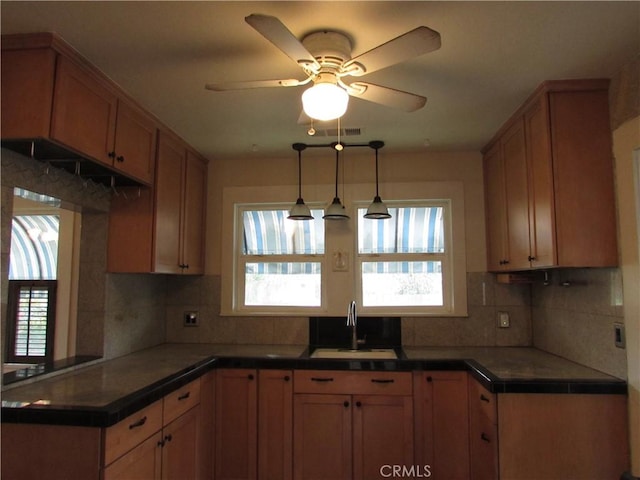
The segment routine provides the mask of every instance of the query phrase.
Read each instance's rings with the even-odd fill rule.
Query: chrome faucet
[[[348,307],[346,323],[347,327],[351,327],[351,349],[357,351],[359,342],[357,338],[357,309],[356,302],[357,301],[353,300]]]

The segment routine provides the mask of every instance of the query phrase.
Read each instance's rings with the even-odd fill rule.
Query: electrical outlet
[[[198,326],[199,322],[198,313],[197,311],[186,311],[188,312],[184,312],[184,325],[185,327],[189,327]]]
[[[615,346],[619,348],[625,348],[626,341],[625,340],[625,335],[624,324],[620,323],[614,323],[614,334]]]
[[[498,327],[501,328],[509,328],[510,326],[510,320],[508,312],[498,312]]]

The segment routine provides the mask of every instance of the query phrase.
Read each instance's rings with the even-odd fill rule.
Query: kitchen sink
[[[398,357],[394,349],[363,349],[355,350],[340,348],[316,348],[309,357],[314,358],[334,358],[339,359],[339,358],[362,359],[397,359]]]

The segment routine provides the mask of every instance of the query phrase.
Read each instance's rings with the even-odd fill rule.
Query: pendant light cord
[[[298,198],[302,198],[301,191],[301,150],[298,150],[298,179],[299,193]]]
[[[380,196],[379,195],[378,186],[378,150],[376,147],[375,152],[375,168],[376,188],[376,197]]]
[[[338,195],[338,184],[339,164],[339,153],[336,149],[336,163],[335,186],[335,196],[337,199]]]

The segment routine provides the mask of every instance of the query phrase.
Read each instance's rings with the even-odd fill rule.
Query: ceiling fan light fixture
[[[348,104],[349,96],[345,89],[330,81],[318,81],[311,87],[302,94],[303,111],[311,118],[322,121],[326,121],[336,119],[345,114]]]

